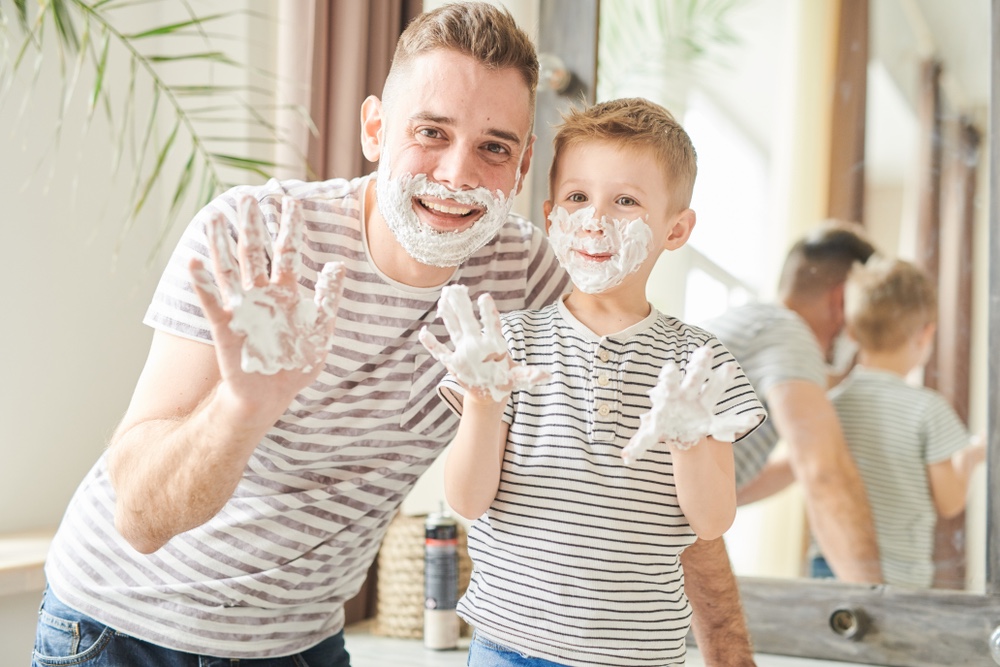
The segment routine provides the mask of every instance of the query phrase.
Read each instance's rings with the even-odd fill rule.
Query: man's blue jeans
[[[48,589],[43,594],[31,667],[307,667],[350,667],[350,657],[345,648],[343,631],[301,653],[285,657],[254,659],[233,659],[204,656],[172,650],[122,634],[67,606]]]

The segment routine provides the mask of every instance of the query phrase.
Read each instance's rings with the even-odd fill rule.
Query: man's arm
[[[857,583],[882,583],[882,576],[874,525],[864,486],[843,435],[835,409],[826,394],[825,388],[808,381],[794,380],[778,384],[768,392],[767,399],[769,413],[781,438],[787,443],[792,470],[804,493],[807,513],[811,529],[823,554],[840,580]]]
[[[138,551],[151,554],[175,535],[204,523],[217,513],[233,493],[253,450],[299,390],[304,379],[302,373],[272,375],[242,374],[242,379],[222,381],[214,346],[157,331],[125,417],[112,437],[108,452],[109,475],[116,492],[115,524],[121,534]],[[238,368],[239,343],[236,339],[234,352]]]
[[[152,553],[174,536],[210,520],[230,498],[255,447],[301,390],[318,377],[330,345],[344,272],[340,263],[328,263],[317,278],[315,291],[316,317],[303,322],[298,282],[300,250],[304,243],[300,201],[283,198],[282,221],[270,277],[267,273],[266,232],[257,202],[248,196],[240,200],[238,266],[228,252],[228,230],[223,216],[215,212],[208,221],[209,248],[215,269],[214,281],[199,258],[190,260],[194,288],[211,330],[214,346],[157,332],[125,418],[113,437],[108,452],[109,476],[116,492],[115,525],[124,538],[141,553]],[[247,372],[243,366],[244,342],[255,352],[260,372]],[[232,326],[236,313],[260,321],[250,328]]]
[[[692,628],[699,651],[706,667],[754,667],[755,663],[749,634],[746,625],[737,585],[723,539],[698,540],[682,552],[681,559],[685,575],[685,592],[693,609]]]

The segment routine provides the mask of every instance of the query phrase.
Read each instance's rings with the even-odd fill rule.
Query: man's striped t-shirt
[[[137,553],[116,532],[113,521],[115,496],[103,457],[79,486],[55,538],[45,571],[55,595],[71,606],[124,633],[177,650],[238,658],[257,658],[297,653],[342,629],[343,603],[358,591],[389,523],[402,499],[451,438],[458,420],[434,392],[445,371],[418,342],[417,334],[424,325],[443,341],[448,336],[435,311],[441,288],[414,288],[395,282],[376,269],[367,250],[364,225],[365,178],[314,183],[269,181],[265,186],[237,188],[218,198],[197,216],[182,237],[160,281],[145,320],[151,326],[174,335],[210,342],[209,328],[193,291],[188,266],[191,257],[208,257],[205,228],[210,211],[220,210],[230,222],[231,250],[236,257],[236,196],[247,192],[259,200],[272,238],[276,235],[283,194],[302,200],[307,242],[302,254],[300,289],[311,300],[317,273],[330,260],[345,262],[346,274],[334,339],[322,374],[297,396],[255,450],[230,501],[206,524],[176,536],[151,556]],[[566,279],[538,228],[513,215],[496,237],[459,268],[448,282],[467,285],[473,297],[488,290],[502,311],[543,306],[565,291]]]

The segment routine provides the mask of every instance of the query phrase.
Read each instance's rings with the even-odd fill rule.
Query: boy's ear
[[[544,228],[547,235],[551,224],[549,217],[553,209],[553,204],[551,200],[547,200],[543,202]]]
[[[693,209],[687,208],[675,215],[667,235],[664,241],[663,248],[669,251],[675,250],[681,247],[688,241],[696,223],[696,215]]]
[[[376,162],[380,159],[383,145],[383,109],[381,101],[373,94],[365,99],[361,107],[361,139],[362,151],[366,159],[372,162]]]

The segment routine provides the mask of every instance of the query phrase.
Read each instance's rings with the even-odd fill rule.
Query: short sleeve
[[[926,464],[932,464],[949,459],[953,454],[970,444],[970,434],[953,408],[940,394],[932,391],[930,401],[924,416],[924,454]]]

